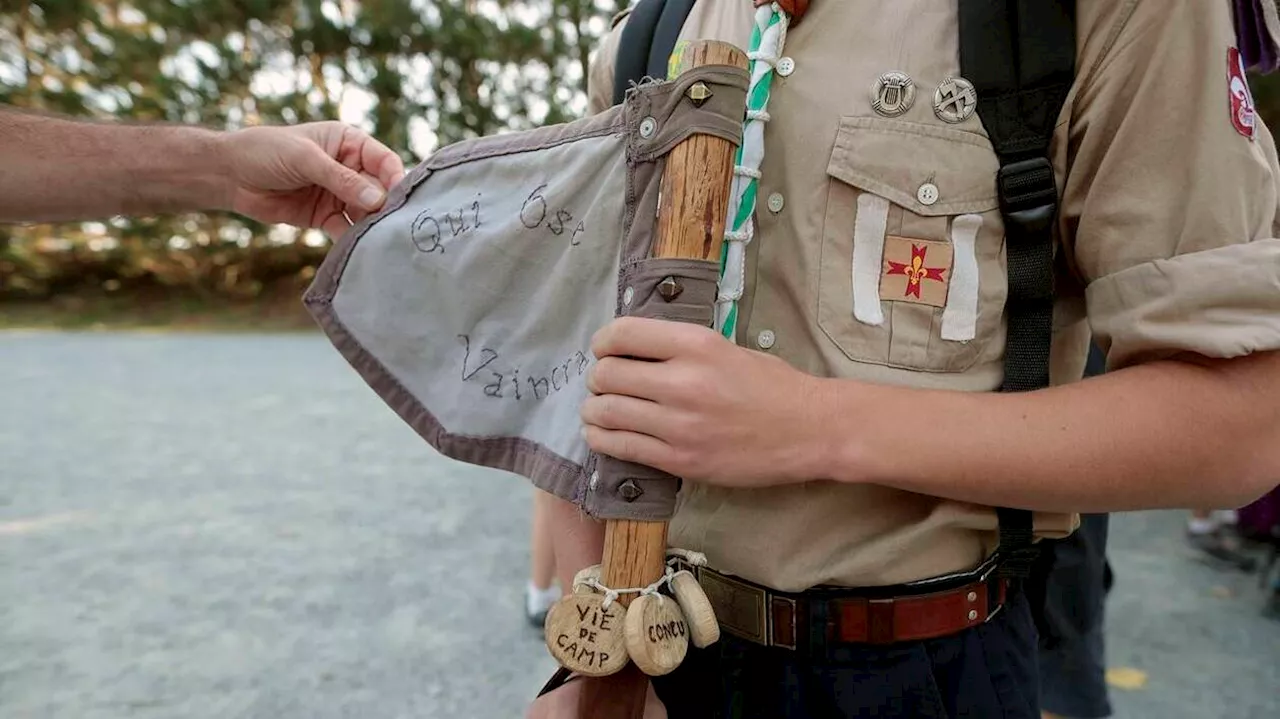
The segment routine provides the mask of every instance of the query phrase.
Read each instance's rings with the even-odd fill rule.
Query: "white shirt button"
[[[776,336],[774,332],[766,329],[761,331],[757,336],[756,343],[759,348],[763,350],[771,349],[776,344]]]
[[[918,187],[917,198],[920,203],[927,206],[932,206],[939,200],[940,196],[939,190],[937,186],[931,182],[927,182]]]
[[[779,193],[775,192],[770,195],[767,202],[769,210],[775,214],[781,212],[785,204],[784,197]]]
[[[785,77],[789,76],[796,70],[796,64],[793,58],[789,57],[784,57],[779,60],[776,68],[779,75]]]

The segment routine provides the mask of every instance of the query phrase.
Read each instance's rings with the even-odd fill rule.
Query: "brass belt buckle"
[[[768,607],[768,599],[765,591],[735,579],[703,568],[696,575],[714,610],[721,627],[727,632],[745,640],[769,647],[769,634],[771,630]]]

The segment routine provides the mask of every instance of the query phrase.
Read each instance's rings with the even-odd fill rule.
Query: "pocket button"
[[[757,346],[763,350],[769,350],[776,344],[776,337],[774,332],[766,329],[761,331],[757,336],[756,341]]]
[[[940,195],[938,187],[934,184],[930,182],[926,182],[919,187],[917,193],[917,199],[922,205],[931,206],[938,202]]]

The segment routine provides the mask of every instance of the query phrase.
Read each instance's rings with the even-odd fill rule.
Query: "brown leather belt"
[[[757,644],[794,650],[818,640],[837,643],[882,645],[949,636],[991,620],[1003,607],[1008,595],[1008,580],[995,577],[996,563],[990,562],[971,573],[932,582],[868,591],[821,588],[798,594],[778,592],[704,567],[689,567],[705,591],[725,632]]]

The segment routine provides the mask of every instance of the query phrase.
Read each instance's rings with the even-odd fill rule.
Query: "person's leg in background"
[[[1280,619],[1280,486],[1236,511],[1235,530],[1240,539],[1245,542],[1248,550],[1255,551],[1260,564],[1259,569],[1260,582],[1267,592],[1263,608],[1264,616]]]
[[[553,543],[551,502],[555,499],[544,491],[534,490],[531,542],[531,573],[526,590],[526,614],[531,624],[539,628],[543,626],[548,611],[561,595],[561,590],[554,582],[557,566]]]
[[[1211,558],[1237,567],[1243,571],[1253,571],[1256,567],[1256,559],[1245,551],[1243,544],[1234,531],[1236,520],[1235,512],[1229,511],[1202,509],[1193,509],[1187,523],[1187,539],[1193,548]]]

